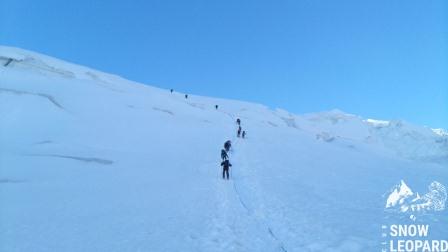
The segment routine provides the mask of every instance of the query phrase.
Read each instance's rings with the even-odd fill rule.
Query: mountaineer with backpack
[[[230,159],[229,158],[227,153],[226,150],[222,149],[221,152],[221,157],[223,161],[226,160]]]
[[[226,176],[228,181],[229,179],[229,168],[233,165],[228,161],[230,160],[224,160],[221,164],[222,168],[223,166],[223,171],[222,176],[224,180],[225,178]]]

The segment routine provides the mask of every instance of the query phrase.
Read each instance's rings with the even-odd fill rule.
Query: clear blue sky
[[[129,79],[165,88],[173,88],[181,92],[259,102],[275,108],[280,107],[296,113],[312,112],[336,108],[365,117],[384,119],[402,119],[427,126],[448,128],[448,0],[392,0],[352,1],[338,0],[249,1],[237,0],[215,1],[210,0],[192,1],[177,0],[143,1],[112,0],[104,1],[80,0],[72,1],[50,0],[0,0],[0,43],[35,51],[125,77]]]

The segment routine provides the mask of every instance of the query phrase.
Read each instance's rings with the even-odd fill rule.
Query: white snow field
[[[448,137],[443,130],[417,126],[401,121],[368,120],[336,110],[327,112],[299,115],[253,103],[190,95],[186,100],[183,94],[136,83],[122,78],[25,50],[2,46],[0,50],[0,251],[262,251],[381,251],[383,239],[381,225],[393,223],[431,223],[430,238],[446,238],[448,234],[448,211],[429,211],[410,221],[409,215],[385,212],[387,196],[391,189],[402,180],[414,190],[424,194],[432,180],[448,186]],[[220,152],[225,140],[232,140],[230,181],[221,179]],[[247,131],[247,139],[236,139],[236,118],[241,118],[243,129]]]

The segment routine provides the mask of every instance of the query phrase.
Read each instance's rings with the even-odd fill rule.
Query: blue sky
[[[0,5],[0,43],[31,50],[104,71],[118,74],[129,79],[165,88],[173,88],[181,92],[259,102],[274,108],[279,107],[297,113],[313,112],[336,108],[368,118],[387,119],[402,119],[427,126],[448,128],[448,2],[444,0],[424,1],[418,0],[332,1],[306,0],[284,1],[244,1],[240,0],[214,1],[210,0],[196,1],[131,1],[119,0],[99,1],[83,0],[71,1],[49,0],[1,0]]]

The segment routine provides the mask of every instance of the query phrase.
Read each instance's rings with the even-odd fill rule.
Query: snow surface
[[[273,110],[260,104],[190,95],[187,100],[181,94],[129,81],[122,78],[17,48],[0,46],[0,251],[381,251],[381,224],[410,221],[406,216],[385,212],[386,194],[392,186],[404,180],[417,191],[424,191],[433,180],[448,185],[448,136],[434,133],[431,129],[399,121],[380,123],[336,110],[303,115],[296,115],[280,109]],[[220,179],[220,151],[224,142],[229,139],[234,142],[230,157],[232,165],[230,182]],[[448,222],[446,212],[433,212],[415,221],[432,221],[431,232],[446,238]],[[243,128],[248,134],[247,139],[236,139],[236,118],[241,118]],[[5,67],[9,59],[14,59]]]
[[[444,136],[448,136],[448,131],[444,129],[440,128],[436,128],[438,129],[432,129],[434,133],[438,134],[436,135]]]

